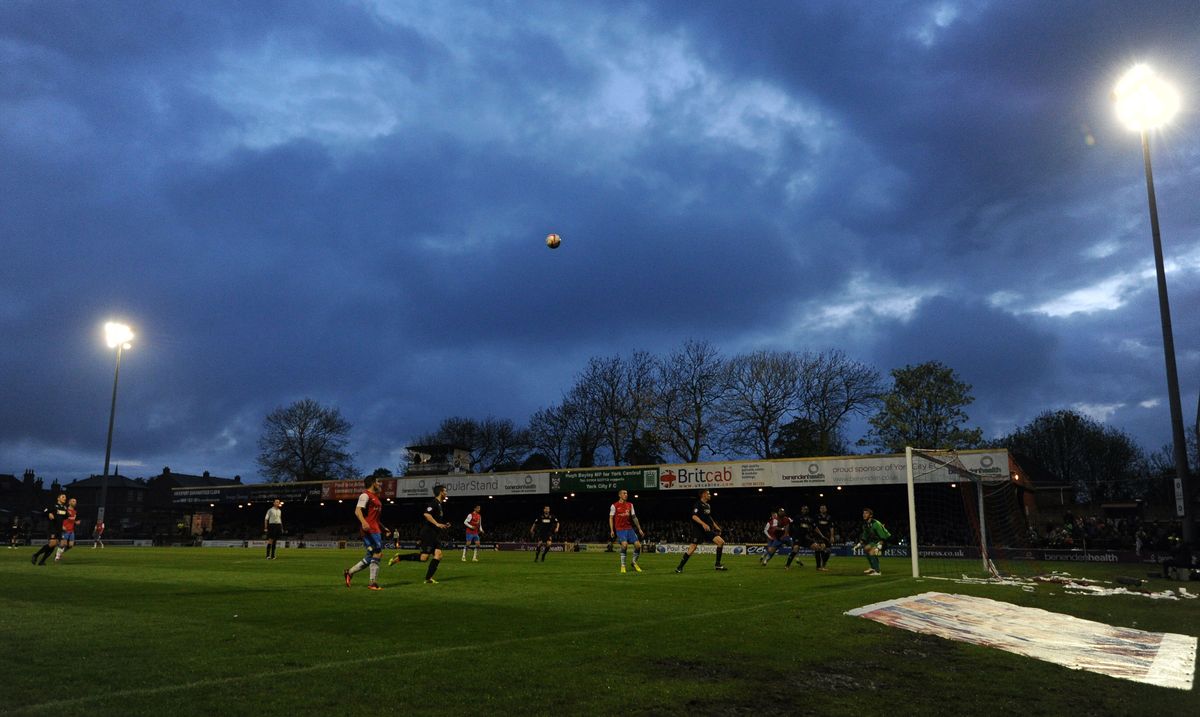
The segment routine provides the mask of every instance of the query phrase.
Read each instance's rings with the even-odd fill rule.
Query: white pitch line
[[[764,608],[773,608],[814,598],[825,597],[825,595],[813,595],[762,603],[681,615],[677,614],[634,622],[623,622],[593,629],[567,631],[553,634],[535,635],[482,644],[453,646],[330,661],[300,667],[244,674],[222,678],[203,679],[185,683],[129,689],[44,702],[15,708],[12,714],[51,709],[56,709],[108,699],[146,696],[199,688],[210,688],[267,678],[304,674],[331,668],[338,668],[394,660],[401,658],[490,649],[525,642],[589,635],[616,629],[624,630],[643,624],[657,624],[665,621],[688,620]],[[878,584],[877,580],[847,588],[847,592]]]

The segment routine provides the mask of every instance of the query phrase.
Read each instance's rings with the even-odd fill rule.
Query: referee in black
[[[432,499],[426,503],[421,520],[419,558],[421,562],[429,562],[425,579],[425,584],[438,584],[434,577],[443,554],[442,547],[444,531],[452,527],[444,518],[443,505],[447,496],[447,488],[440,484],[433,487],[434,494]]]

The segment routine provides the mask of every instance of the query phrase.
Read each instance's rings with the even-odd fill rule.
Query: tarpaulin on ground
[[[1192,687],[1197,645],[1197,637],[1168,633],[1156,633],[1104,624],[1048,611],[972,596],[931,592],[864,606],[845,613],[911,631],[996,648],[1076,669],[1159,686],[1188,690]]]

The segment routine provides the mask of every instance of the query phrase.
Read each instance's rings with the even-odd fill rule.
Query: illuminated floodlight
[[[1114,89],[1113,94],[1119,119],[1130,129],[1139,132],[1158,128],[1170,121],[1180,108],[1180,98],[1178,92],[1160,77],[1146,64],[1138,64],[1128,71],[1120,80]]]
[[[107,322],[104,328],[105,330],[106,342],[109,348],[116,348],[119,346],[123,349],[130,349],[130,342],[135,337],[129,325],[113,322]]]

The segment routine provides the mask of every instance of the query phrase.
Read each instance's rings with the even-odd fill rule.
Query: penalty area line
[[[807,595],[787,599],[700,612],[663,616],[632,622],[623,622],[590,629],[569,630],[552,634],[532,635],[486,643],[404,651],[385,654],[326,661],[298,667],[246,673],[220,678],[209,678],[183,683],[126,689],[55,700],[15,707],[11,714],[61,709],[111,699],[151,696],[195,689],[204,689],[269,679],[306,674],[328,669],[344,668],[402,659],[471,651],[491,650],[521,643],[578,637],[634,627],[672,621],[687,621],[727,614],[769,608],[822,598],[826,595]],[[878,584],[878,582],[864,582],[848,588],[843,592],[850,592]]]

